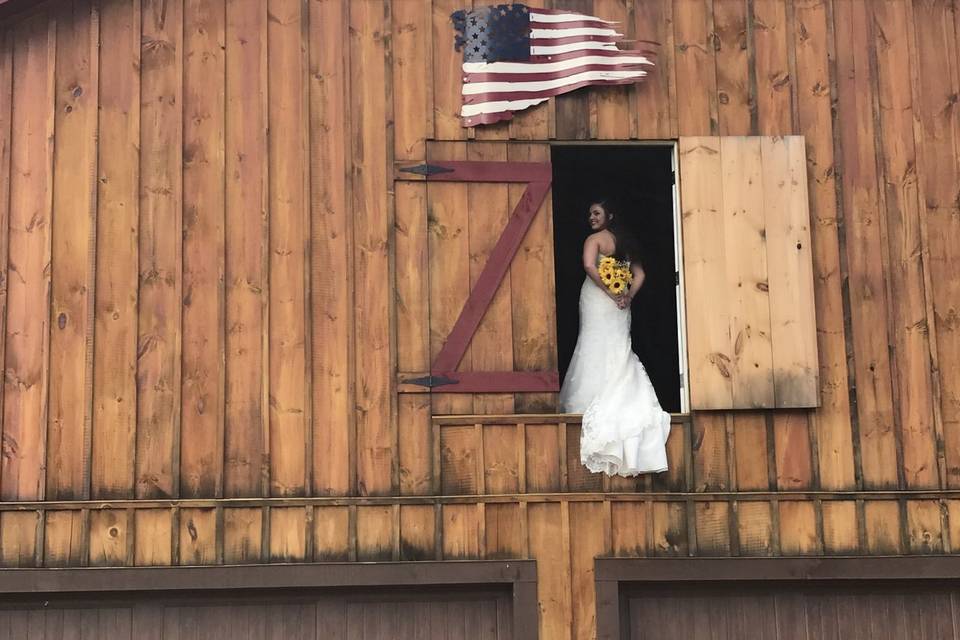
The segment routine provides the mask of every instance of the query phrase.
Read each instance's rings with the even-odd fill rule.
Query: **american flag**
[[[653,65],[651,50],[623,50],[616,45],[625,37],[614,28],[615,23],[592,16],[568,11],[533,8],[520,4],[503,4],[455,12],[451,17],[456,31],[456,49],[463,52],[462,123],[467,127],[510,119],[513,113],[543,102],[554,96],[589,85],[619,85],[640,82],[647,74],[645,68]]]

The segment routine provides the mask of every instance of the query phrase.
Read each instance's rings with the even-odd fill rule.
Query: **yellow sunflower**
[[[608,270],[606,271],[601,271],[600,274],[601,279],[605,285],[609,286],[614,279],[614,274],[612,270]]]
[[[603,257],[600,261],[600,268],[606,267],[611,268],[615,266],[617,261],[612,257]]]
[[[625,282],[621,279],[613,279],[608,286],[612,293],[617,294],[622,293],[625,287]]]

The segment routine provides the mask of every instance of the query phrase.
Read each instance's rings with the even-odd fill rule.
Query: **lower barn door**
[[[70,638],[108,638],[112,640],[275,640],[388,640],[448,638],[503,640],[513,638],[510,590],[458,590],[455,586],[442,589],[337,591],[276,590],[210,595],[200,592],[164,594],[150,593],[90,598],[45,596],[17,601],[8,600],[0,604],[0,639],[63,640]]]
[[[668,586],[661,584],[623,591],[621,606],[625,620],[621,627],[622,636],[631,640],[819,640],[911,640],[915,639],[960,640],[960,635],[952,622],[960,600],[960,583],[927,581],[889,582],[835,582],[711,584],[707,586]]]

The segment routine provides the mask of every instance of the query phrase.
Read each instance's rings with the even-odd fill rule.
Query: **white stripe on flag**
[[[524,82],[491,82],[467,83],[463,85],[462,95],[471,95],[493,93],[524,92],[534,92],[552,89],[584,81],[601,80],[618,80],[645,76],[646,72],[641,70],[633,71],[615,71],[599,70],[597,71],[588,71],[552,80]]]
[[[536,39],[551,39],[567,37],[596,35],[601,36],[615,36],[619,37],[623,35],[617,32],[613,29],[597,28],[582,28],[550,29],[532,29],[530,33],[530,37]]]
[[[559,54],[576,51],[585,50],[597,50],[601,49],[608,50],[619,50],[615,43],[609,43],[589,41],[569,44],[544,46],[539,45],[530,47],[530,51],[531,55],[544,55]]]
[[[532,9],[529,14],[531,22],[554,23],[559,23],[571,21],[588,21],[601,22],[609,24],[619,24],[615,21],[604,20],[597,17],[573,13],[554,14],[544,13],[540,13]]]
[[[519,111],[543,102],[550,98],[547,97],[521,100],[486,102],[473,105],[463,105],[461,112],[461,117],[470,117],[483,114],[496,113],[508,111]]]
[[[567,70],[584,65],[597,64],[616,66],[627,64],[653,64],[648,57],[634,55],[612,56],[585,55],[580,57],[550,63],[521,63],[499,62],[491,63],[473,62],[463,63],[463,69],[466,74],[475,73],[548,73]]]

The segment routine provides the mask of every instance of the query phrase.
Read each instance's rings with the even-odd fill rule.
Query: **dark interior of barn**
[[[602,198],[614,203],[622,216],[621,220],[635,235],[641,248],[641,260],[646,276],[643,286],[634,299],[632,307],[632,332],[633,348],[646,368],[664,410],[675,413],[681,410],[674,230],[671,147],[640,145],[557,145],[552,148],[556,294],[559,368],[562,380],[575,348],[579,324],[578,301],[584,274],[581,264],[582,244],[590,231],[586,217],[590,204]]]

